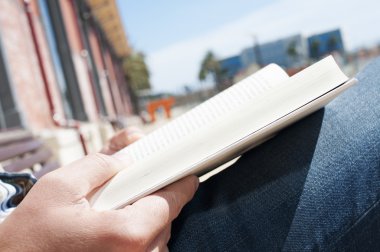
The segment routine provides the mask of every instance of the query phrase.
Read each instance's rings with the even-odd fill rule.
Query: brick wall
[[[29,129],[43,138],[53,151],[56,159],[65,164],[78,158],[83,155],[83,149],[78,137],[78,132],[74,129],[65,129],[55,126],[52,119],[54,114],[64,119],[64,113],[61,91],[57,79],[44,27],[36,0],[31,0],[29,7],[33,30],[36,36],[35,44],[23,0],[0,0],[0,44],[13,94],[25,128]],[[100,121],[99,113],[94,94],[94,85],[91,78],[91,68],[88,61],[88,56],[85,52],[80,30],[76,18],[76,11],[73,7],[73,0],[59,0],[72,58],[85,111],[90,122],[82,123],[81,130],[85,140],[87,149],[91,152],[98,151],[112,133],[112,128],[109,123]],[[110,49],[101,47],[99,34],[92,28],[89,35],[90,44],[99,76],[102,94],[109,117],[132,115],[131,103],[120,63],[112,54]],[[43,77],[44,72],[52,100],[54,111],[50,110]],[[38,61],[37,46],[42,60]]]
[[[53,112],[64,118],[62,95],[57,80],[44,28],[39,11],[37,0],[30,0],[30,8],[33,26],[36,36],[36,43],[39,49],[42,60],[42,66],[38,60],[36,50],[23,1],[9,0],[0,0],[0,36],[1,48],[5,59],[11,87],[25,127],[34,131],[54,127],[52,120]],[[106,47],[100,41],[99,31],[89,28],[89,39],[99,77],[103,99],[109,117],[114,118],[118,115],[124,116],[132,114],[131,105],[120,64]],[[71,0],[60,0],[62,14],[71,52],[74,66],[85,110],[90,122],[99,122],[99,111],[94,94],[94,85],[91,78],[91,70],[81,36],[81,32],[76,17],[77,13]],[[41,66],[45,74],[55,110],[50,111],[41,71]]]
[[[0,28],[2,48],[7,68],[11,86],[15,95],[15,99],[21,114],[22,119],[26,127],[30,129],[49,128],[53,126],[47,100],[45,94],[43,84],[37,59],[33,45],[25,11],[22,4],[18,1],[8,0],[0,0]]]

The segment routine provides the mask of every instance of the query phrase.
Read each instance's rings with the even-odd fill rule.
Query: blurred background
[[[353,76],[375,57],[380,54],[380,2],[373,0],[352,1],[332,0],[307,1],[297,0],[176,1],[172,0],[151,1],[109,0],[0,0],[0,144],[9,142],[26,132],[43,140],[60,164],[65,164],[88,153],[98,151],[115,131],[126,126],[138,126],[149,132],[270,63],[276,63],[292,75],[331,53],[347,75]]]

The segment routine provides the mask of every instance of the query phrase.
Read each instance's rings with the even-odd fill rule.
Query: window
[[[69,46],[65,28],[64,25],[60,7],[58,0],[39,0],[39,6],[43,25],[44,25],[46,37],[48,43],[57,81],[62,95],[64,108],[67,118],[84,121],[87,120],[87,116],[85,112],[79,88],[77,77],[75,73],[75,69],[71,57],[71,50]]]
[[[82,38],[83,44],[88,54],[87,59],[91,74],[92,82],[94,86],[95,95],[96,97],[100,112],[102,115],[107,116],[107,113],[103,97],[101,88],[99,75],[90,43],[89,38],[90,15],[90,11],[88,7],[84,1],[73,1],[73,7],[75,8],[77,15],[77,22],[79,27],[82,32]]]
[[[4,60],[1,44],[0,45],[0,130],[11,128],[15,128],[23,126],[22,125],[20,118],[10,85],[6,67]]]

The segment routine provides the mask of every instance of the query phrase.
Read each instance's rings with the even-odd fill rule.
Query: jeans
[[[169,248],[174,251],[278,251],[343,250],[380,251],[380,66],[380,59],[373,62],[357,76],[359,83],[338,97],[324,108],[282,131],[276,137],[244,154],[234,165],[201,184],[193,200],[185,206],[179,217],[173,223]]]

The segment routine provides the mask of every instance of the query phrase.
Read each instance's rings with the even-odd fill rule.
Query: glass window
[[[18,128],[22,126],[19,113],[12,93],[4,59],[2,49],[0,43],[0,129]]]
[[[49,48],[50,48],[50,53],[55,72],[56,80],[58,83],[61,93],[62,94],[67,94],[67,87],[64,76],[60,59],[59,58],[59,53],[57,49],[57,44],[53,33],[53,29],[51,23],[45,0],[39,0],[39,2],[41,17],[45,29],[45,33]],[[62,95],[63,104],[65,113],[67,118],[73,118],[73,114],[66,95]]]
[[[67,118],[79,120],[87,120],[87,117],[85,113],[74,67],[71,57],[71,51],[67,39],[64,25],[60,10],[59,1],[55,0],[38,0],[42,22],[44,26],[46,37],[50,51],[51,58],[54,66],[55,74],[63,100],[64,110]]]

